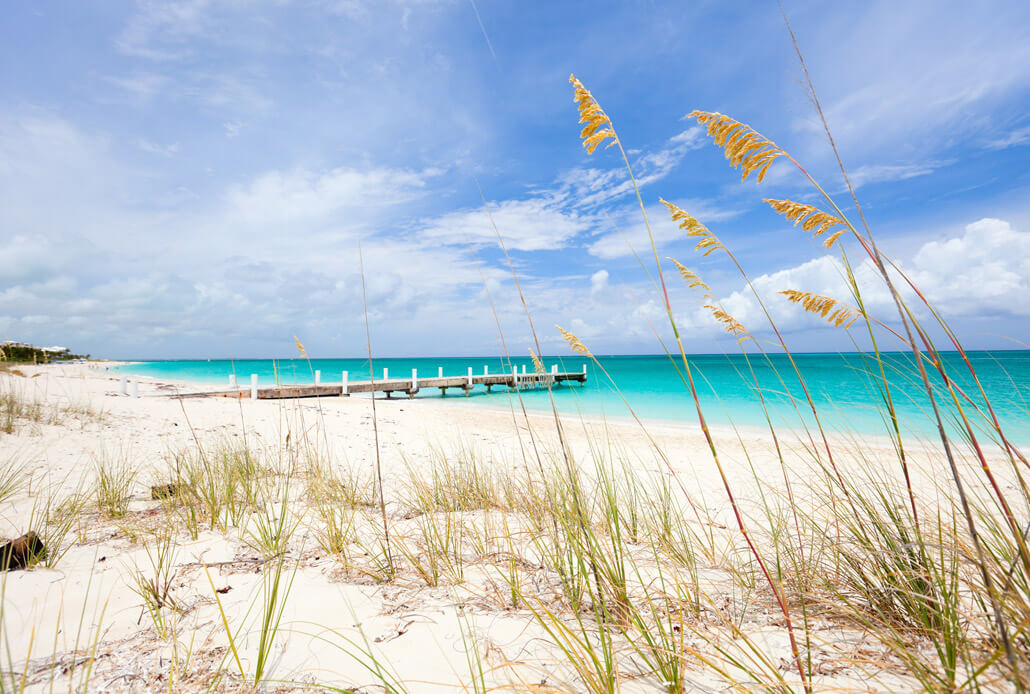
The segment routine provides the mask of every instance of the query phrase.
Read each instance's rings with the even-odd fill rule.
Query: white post
[[[384,381],[388,380],[389,377],[388,372],[388,368],[384,367],[383,370],[383,379]]]
[[[551,374],[555,376],[558,372],[558,365],[554,364],[556,365],[552,365],[551,370]]]
[[[348,371],[344,370],[346,371],[342,371],[342,386],[341,395],[349,395],[348,382]]]
[[[473,386],[473,371],[472,367],[468,367],[468,386],[471,387]]]
[[[235,374],[230,374],[228,378],[229,382],[229,386],[235,388],[237,385],[237,379]]]
[[[138,389],[138,382],[134,380],[130,384],[130,396],[133,398],[139,398]]]
[[[521,367],[521,371],[522,375],[525,375],[526,373],[526,366],[524,363]]]
[[[489,373],[489,369],[488,365],[484,365],[484,376],[488,375]]]
[[[519,374],[517,366],[513,365],[512,369],[513,381],[513,385],[517,390],[519,383]]]
[[[319,370],[315,370],[314,378],[316,383],[314,384],[319,385],[321,380],[321,371]]]
[[[122,375],[120,379],[120,394],[124,396],[127,395],[127,375]]]
[[[258,374],[251,374],[250,379],[251,383],[250,388],[250,395],[251,399],[258,399]]]
[[[587,373],[587,365],[585,362],[582,367],[582,372],[585,376]]]
[[[438,378],[443,378],[443,367],[441,366],[442,367],[438,367]]]
[[[418,382],[417,369],[412,368],[412,390],[418,390]]]

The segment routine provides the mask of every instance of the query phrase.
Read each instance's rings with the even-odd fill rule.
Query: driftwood
[[[0,570],[14,570],[26,568],[30,563],[39,561],[46,558],[46,549],[44,543],[35,532],[30,531],[24,535],[0,545]]]

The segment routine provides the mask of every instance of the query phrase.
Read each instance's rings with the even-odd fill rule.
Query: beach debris
[[[171,498],[177,496],[180,492],[181,485],[174,483],[165,483],[151,486],[151,500],[162,500]]]
[[[9,541],[0,546],[0,570],[15,570],[25,568],[32,562],[44,559],[46,555],[46,549],[44,543],[35,532],[30,531],[20,537]]]

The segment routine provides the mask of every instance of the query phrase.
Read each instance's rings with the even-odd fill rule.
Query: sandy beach
[[[169,397],[197,385],[141,379],[139,398],[118,396],[118,377],[95,364],[21,368],[22,376],[1,376],[61,416],[19,424],[14,433],[0,436],[0,461],[19,465],[25,479],[3,503],[1,534],[12,537],[43,527],[61,499],[84,498],[52,552],[64,553],[31,569],[3,574],[5,667],[32,690],[88,684],[89,691],[195,690],[210,687],[247,689],[261,650],[259,613],[271,565],[281,566],[289,587],[273,642],[263,655],[266,686],[293,689],[307,683],[379,692],[393,680],[397,691],[473,690],[479,679],[491,686],[576,691],[580,674],[569,668],[539,612],[553,596],[529,606],[513,598],[506,572],[516,563],[522,585],[532,581],[538,597],[558,592],[554,578],[527,542],[517,561],[503,562],[488,533],[508,516],[536,513],[535,508],[473,511],[468,520],[485,534],[463,530],[459,570],[442,568],[438,580],[427,580],[420,558],[427,550],[412,480],[429,480],[443,460],[475,459],[479,468],[497,479],[526,475],[533,446],[548,461],[561,458],[553,415],[513,413],[398,399],[376,401],[377,427],[372,426],[371,400],[359,397],[278,401]],[[743,596],[731,578],[744,558],[725,490],[701,432],[688,427],[642,427],[632,422],[604,423],[562,419],[569,455],[590,477],[597,458],[617,457],[642,479],[679,480],[665,487],[678,497],[684,489],[703,513],[689,517],[721,560],[696,563],[695,586],[725,612],[700,615],[715,633],[730,614],[775,663],[791,656],[780,616],[760,589]],[[231,523],[183,524],[167,500],[153,499],[152,487],[167,481],[178,454],[241,446],[293,464],[287,485]],[[345,561],[326,550],[324,517],[313,510],[311,485],[290,451],[308,447],[339,474],[372,483],[378,434],[387,522],[393,533],[396,574],[386,581],[352,557]],[[765,506],[782,502],[783,474],[770,436],[721,430],[714,435],[744,515],[760,526]],[[886,690],[892,686],[890,668],[876,666],[877,680],[855,663],[888,656],[847,628],[826,617],[813,653],[827,663],[825,686]],[[172,557],[166,563],[169,612],[163,625],[151,619],[135,578],[161,574],[154,555],[164,537]],[[129,472],[121,514],[97,506],[99,470]],[[261,544],[262,519],[283,520],[290,528],[278,561]],[[801,477],[810,463],[805,438],[779,441],[793,472]],[[881,450],[866,444],[862,460],[840,461],[839,465],[887,465],[894,452],[886,439]],[[653,691],[654,679],[627,671],[623,689]],[[686,671],[699,687],[718,689],[720,679],[698,667]],[[815,512],[828,502],[798,489],[794,501]],[[711,642],[695,639],[698,657],[720,657]],[[643,556],[634,565],[646,586],[653,561]],[[367,522],[374,528],[378,513],[371,502]],[[762,479],[765,502],[755,492],[755,479]]]

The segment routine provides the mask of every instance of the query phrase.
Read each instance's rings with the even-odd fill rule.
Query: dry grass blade
[[[783,151],[772,142],[750,127],[723,114],[694,110],[687,117],[696,119],[699,124],[707,125],[707,132],[717,146],[722,147],[732,167],[740,167],[742,171],[742,180],[746,180],[750,174],[757,171],[757,182],[762,182],[772,162],[779,157],[784,155]]]
[[[592,355],[588,348],[573,334],[567,331],[560,326],[556,325],[556,327],[562,335],[563,339],[566,341],[573,352],[587,356],[592,358]]]
[[[746,328],[738,321],[722,309],[716,306],[707,303],[704,307],[710,310],[713,316],[723,327],[729,334],[737,336],[738,343],[751,338]]]
[[[294,338],[297,349],[299,354],[302,358],[307,359],[308,355],[305,348],[297,336],[295,334]]]
[[[695,250],[700,252],[706,257],[716,250],[725,250],[725,247],[714,234],[697,219],[678,206],[663,199],[660,199],[670,212],[671,217],[688,236],[702,239],[695,245]]]
[[[764,199],[775,211],[782,215],[796,226],[800,223],[804,231],[812,233],[814,237],[819,237],[835,227],[842,227],[823,240],[825,248],[831,248],[841,235],[842,235],[851,229],[844,220],[819,210],[815,206],[788,200]]]
[[[570,75],[569,81],[575,88],[574,100],[577,104],[580,116],[579,122],[585,124],[581,132],[580,136],[588,153],[592,154],[600,143],[608,139],[613,140],[607,144],[607,148],[616,143],[617,137],[611,122],[609,118],[592,95],[574,75]]]
[[[830,297],[792,289],[778,292],[786,297],[793,303],[801,305],[806,312],[817,314],[835,326],[849,328],[862,313]]]

